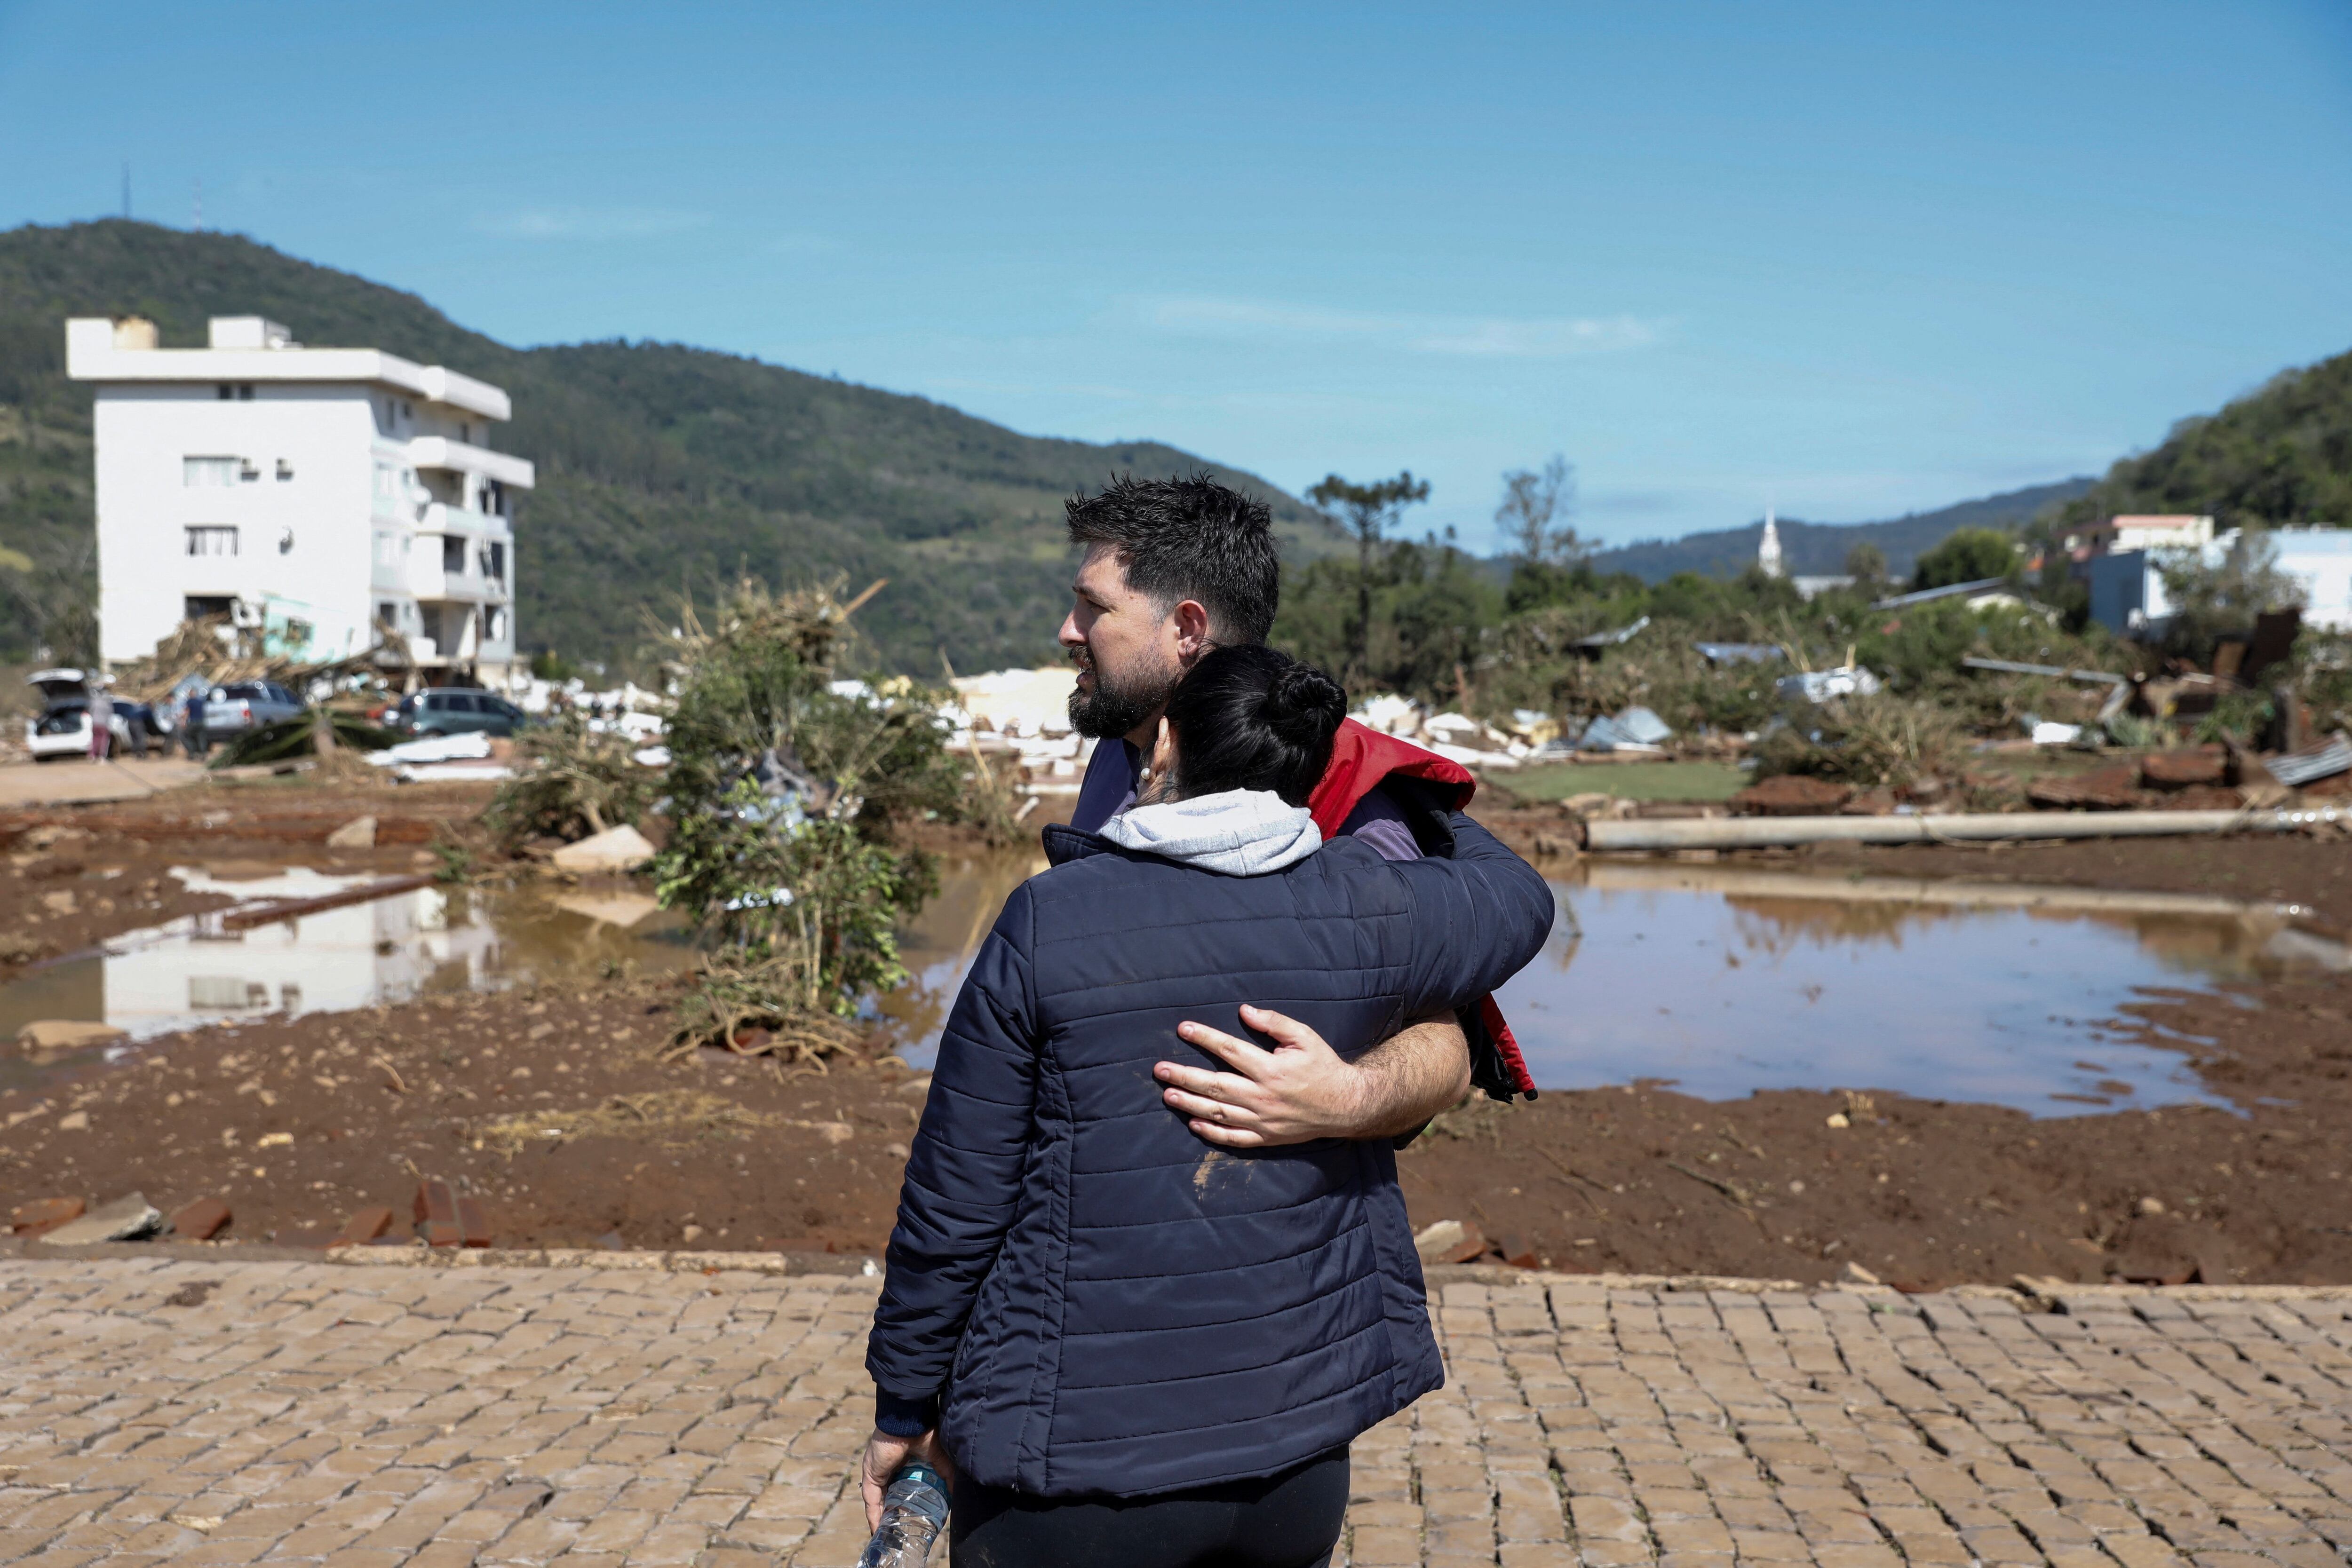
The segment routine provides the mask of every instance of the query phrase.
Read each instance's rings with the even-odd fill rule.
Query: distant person
[[[902,1460],[923,1456],[954,1479],[950,1534],[956,1563],[1047,1568],[1306,1568],[1328,1563],[1349,1499],[1349,1443],[1443,1382],[1413,1242],[1389,1144],[1334,1138],[1234,1154],[1204,1145],[1162,1101],[1150,1069],[1170,1040],[1255,1031],[1355,1061],[1406,1019],[1460,1007],[1498,986],[1543,947],[1555,909],[1543,878],[1465,816],[1451,813],[1452,858],[1388,859],[1361,835],[1325,841],[1306,802],[1328,770],[1347,699],[1328,675],[1261,644],[1209,650],[1157,706],[1146,789],[1100,832],[1047,827],[1048,869],[1013,891],[971,969],[948,1023],[906,1175],[866,1361],[880,1394],[861,1476],[871,1523]]]
[[[184,701],[182,718],[183,744],[186,756],[193,760],[201,759],[208,754],[209,743],[205,728],[206,701],[205,689],[200,686],[190,691]]]
[[[88,682],[87,716],[90,727],[89,757],[94,763],[108,761],[110,750],[113,704],[101,675],[93,675]]]

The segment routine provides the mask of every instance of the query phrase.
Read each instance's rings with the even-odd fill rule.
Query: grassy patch
[[[1601,765],[1558,764],[1525,768],[1497,779],[1511,793],[1528,800],[1550,801],[1582,793],[1605,793],[1623,799],[1655,800],[1721,800],[1748,783],[1748,776],[1731,764],[1708,761],[1659,761]]]

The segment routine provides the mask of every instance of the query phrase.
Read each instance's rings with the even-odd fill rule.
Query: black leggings
[[[1278,1475],[1143,1497],[1040,1498],[959,1481],[955,1490],[950,1527],[953,1568],[1326,1568],[1341,1530],[1349,1491],[1349,1452],[1344,1446]]]

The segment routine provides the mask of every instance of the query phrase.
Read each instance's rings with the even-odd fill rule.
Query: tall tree
[[[1498,528],[1522,562],[1538,565],[1566,565],[1585,552],[1574,528],[1566,523],[1576,505],[1575,470],[1560,454],[1554,453],[1541,471],[1516,470],[1503,476],[1504,496],[1495,516]]]
[[[1843,566],[1844,573],[1863,584],[1881,584],[1887,579],[1887,562],[1884,551],[1872,541],[1863,540],[1853,545],[1846,553]]]
[[[1376,555],[1389,529],[1398,521],[1406,507],[1427,501],[1431,488],[1427,480],[1416,480],[1407,469],[1394,478],[1366,485],[1351,484],[1334,473],[1307,492],[1307,499],[1330,520],[1352,532],[1358,543],[1358,612],[1354,632],[1355,674],[1369,670],[1371,593]]]

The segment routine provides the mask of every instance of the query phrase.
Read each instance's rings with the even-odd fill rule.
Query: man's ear
[[[1204,606],[1195,600],[1187,599],[1179,601],[1171,611],[1177,640],[1179,656],[1187,666],[1209,651],[1212,645],[1209,633],[1210,616]]]

